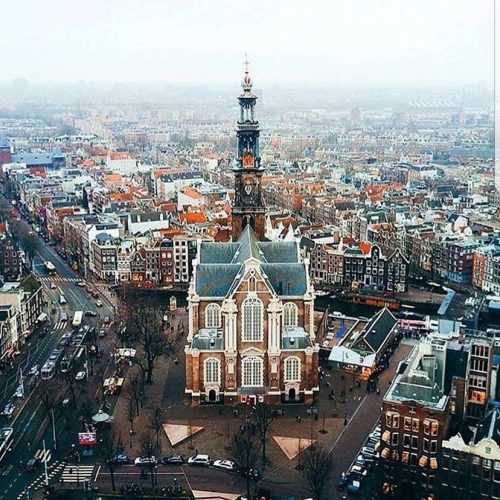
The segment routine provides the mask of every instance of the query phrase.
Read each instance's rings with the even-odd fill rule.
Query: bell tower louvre
[[[247,225],[251,227],[260,241],[264,240],[265,228],[265,208],[262,195],[261,180],[265,169],[261,164],[259,145],[259,124],[255,117],[254,109],[258,97],[252,92],[252,79],[249,73],[249,66],[248,59],[246,59],[244,76],[241,84],[243,91],[238,98],[240,109],[240,117],[237,123],[237,163],[233,170],[235,179],[235,196],[232,214],[232,237],[233,241],[237,240]]]

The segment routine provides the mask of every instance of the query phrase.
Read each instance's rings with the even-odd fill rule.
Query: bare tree
[[[156,440],[156,446],[161,450],[160,434],[163,429],[162,417],[163,415],[163,410],[161,406],[155,406],[153,413],[150,418],[150,423],[149,428],[154,432]]]
[[[97,453],[103,464],[107,466],[110,473],[112,488],[113,492],[116,490],[114,474],[115,465],[114,458],[124,451],[124,446],[120,435],[113,432],[108,429],[104,429],[97,448]]]
[[[55,425],[54,421],[55,417],[54,412],[59,406],[60,399],[59,398],[62,389],[62,385],[59,381],[51,379],[53,380],[42,380],[39,385],[36,392],[39,400],[45,410],[50,422],[51,427]]]
[[[260,439],[262,454],[262,465],[265,467],[267,463],[266,448],[267,437],[268,431],[274,419],[271,409],[267,403],[263,402],[259,402],[256,407],[256,424],[258,431]]]
[[[130,430],[131,436],[134,432],[134,421],[137,415],[136,410],[136,406],[134,401],[132,397],[129,397],[127,406],[126,410],[127,414],[127,420],[129,421],[130,425]]]
[[[244,429],[246,431],[235,434],[232,450],[232,455],[237,466],[246,479],[247,498],[250,499],[251,480],[253,479],[253,472],[255,469],[258,459],[259,450],[258,449],[258,442],[248,429]]]
[[[178,333],[171,331],[164,331],[163,316],[160,308],[144,304],[134,304],[134,307],[130,311],[130,318],[127,327],[127,334],[129,338],[138,348],[135,361],[139,366],[145,377],[146,383],[151,384],[156,361],[163,356],[171,356],[175,351],[176,345],[178,338]]]
[[[135,405],[135,413],[138,417],[140,413],[140,404],[141,400],[142,384],[140,378],[136,376],[130,380],[129,389],[129,398],[132,399]]]
[[[155,476],[156,460],[160,451],[157,445],[153,435],[150,431],[143,434],[140,441],[141,447],[141,453],[143,457],[152,459],[154,457],[155,461],[151,460],[148,461],[147,466],[149,468],[151,476],[151,485],[153,489],[155,486]]]
[[[309,448],[303,453],[302,476],[306,489],[312,494],[315,500],[321,500],[327,483],[331,466],[331,455],[318,445],[312,448]]]

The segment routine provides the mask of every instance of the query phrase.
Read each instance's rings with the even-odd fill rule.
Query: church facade
[[[309,278],[307,259],[302,259],[297,242],[291,241],[270,242],[264,240],[266,219],[261,190],[261,179],[264,171],[259,154],[259,127],[254,115],[256,97],[252,92],[252,82],[247,69],[242,83],[243,93],[238,97],[241,113],[237,131],[238,145],[237,164],[235,168],[235,199],[232,218],[233,241],[229,243],[201,242],[193,269],[193,276],[189,290],[189,329],[186,348],[186,393],[194,404],[223,402],[227,404],[252,403],[263,401],[271,403],[294,402],[312,403],[318,391],[318,359],[319,347],[315,341],[314,320],[314,291]]]

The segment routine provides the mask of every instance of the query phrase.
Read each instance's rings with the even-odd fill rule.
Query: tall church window
[[[247,298],[243,303],[243,331],[242,333],[243,341],[262,341],[262,323],[263,309],[262,302],[256,298]]]
[[[298,318],[298,309],[296,303],[289,302],[284,304],[283,315],[283,326],[297,326]]]
[[[247,357],[242,360],[242,387],[258,387],[263,385],[263,362],[261,358],[255,357]]]
[[[221,325],[221,310],[218,304],[213,303],[208,305],[205,309],[205,328],[219,328]]]
[[[205,385],[210,384],[220,384],[220,364],[219,360],[213,358],[209,358],[204,363],[204,381]]]
[[[300,359],[296,357],[287,357],[285,360],[284,381],[288,382],[296,382],[300,381]]]

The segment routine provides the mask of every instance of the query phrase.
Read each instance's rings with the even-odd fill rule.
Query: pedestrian
[[[377,385],[376,392],[377,393],[375,394],[380,395],[380,389]]]

